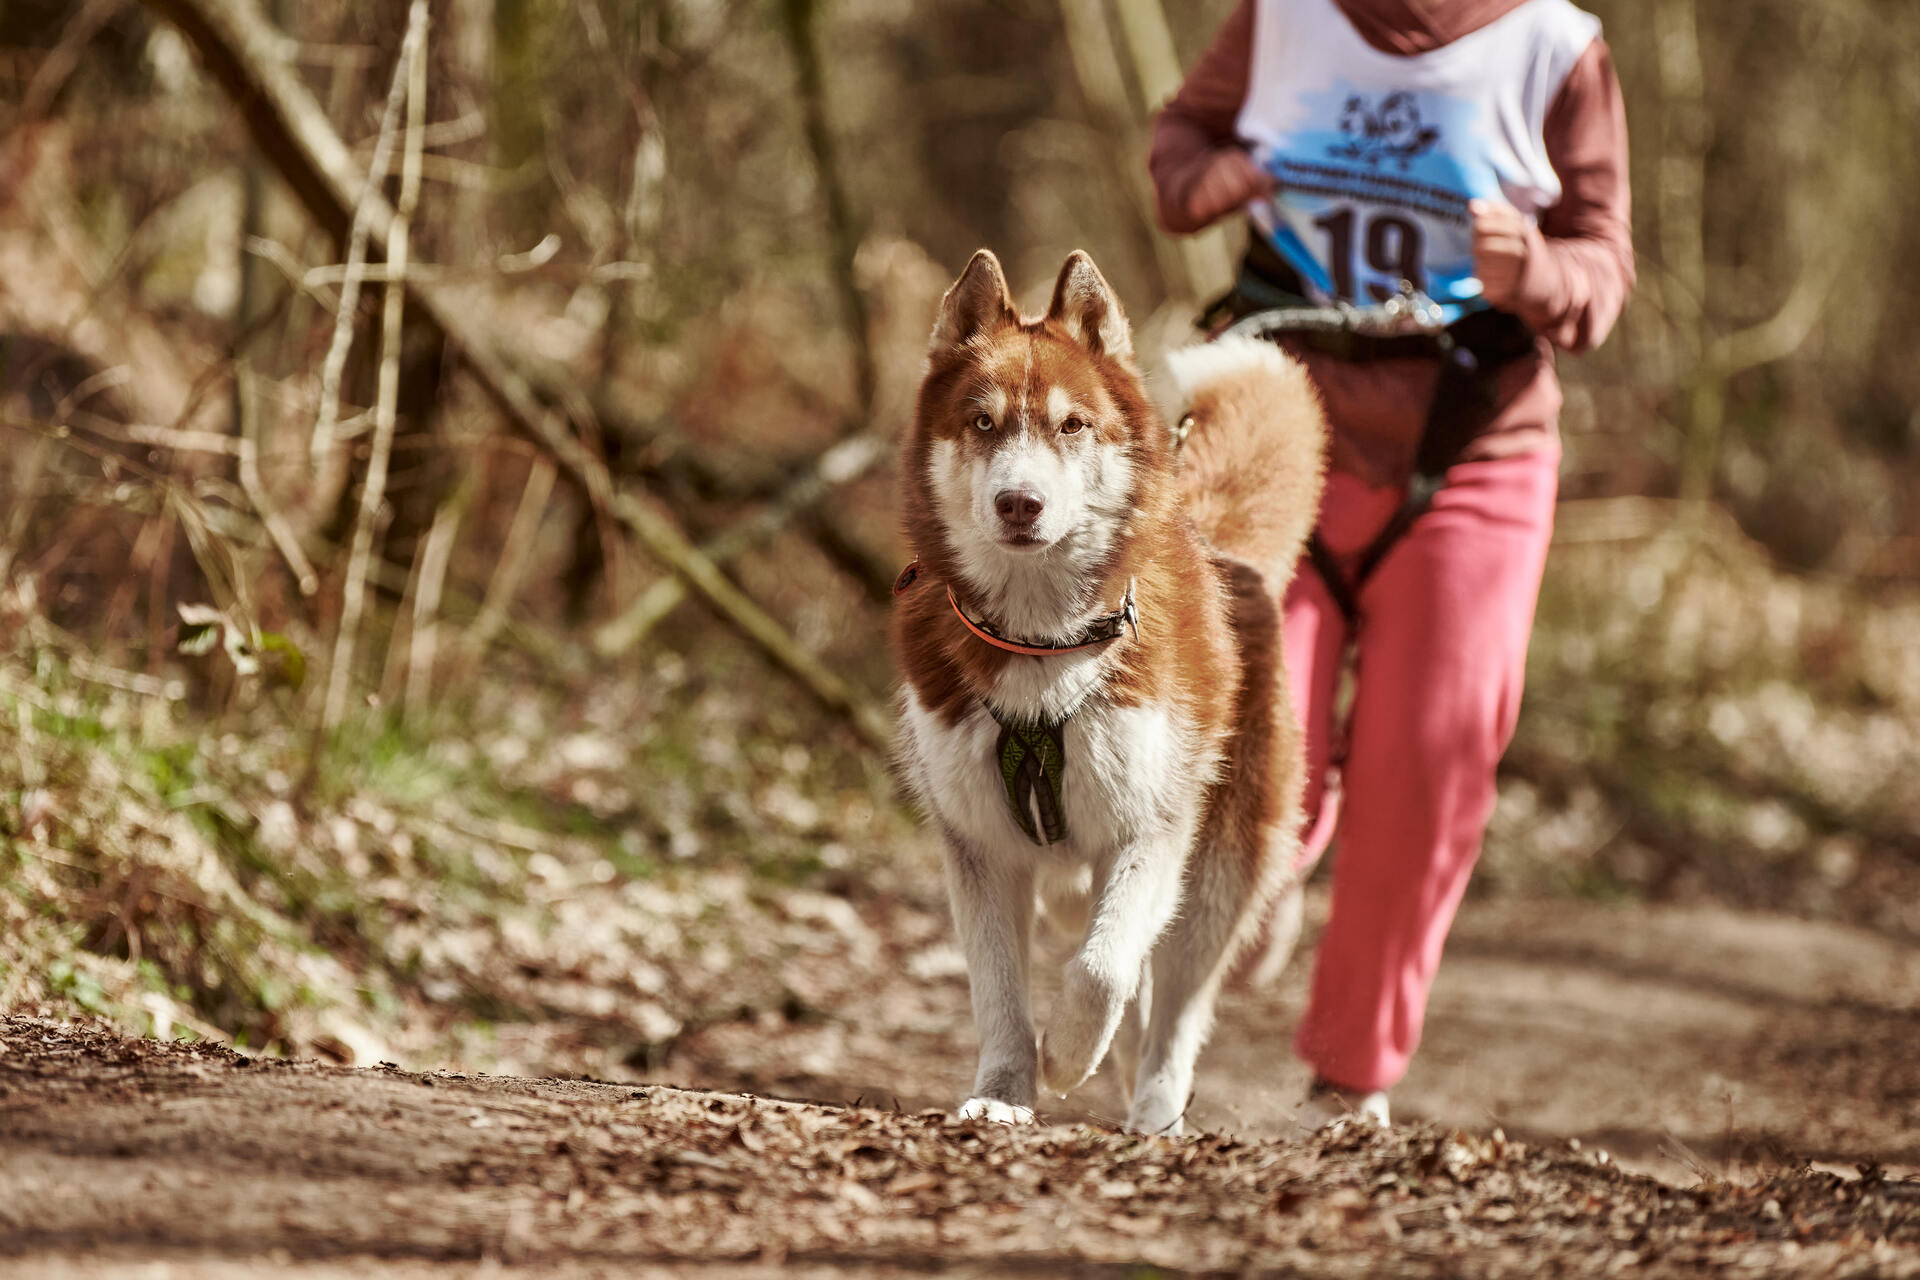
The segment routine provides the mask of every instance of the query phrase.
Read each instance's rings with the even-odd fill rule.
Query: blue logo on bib
[[[1432,149],[1440,140],[1440,129],[1423,123],[1416,96],[1410,92],[1400,91],[1387,95],[1375,109],[1362,94],[1353,94],[1347,98],[1339,120],[1339,128],[1350,140],[1328,146],[1328,154],[1341,158],[1365,160],[1369,165],[1377,166],[1385,159],[1397,160],[1400,170],[1407,170],[1415,158]]]

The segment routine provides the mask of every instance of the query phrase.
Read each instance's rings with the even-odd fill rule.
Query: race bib
[[[1403,279],[1441,304],[1448,322],[1483,304],[1480,283],[1473,272],[1470,199],[1503,197],[1499,180],[1489,164],[1467,162],[1446,147],[1449,135],[1470,137],[1477,105],[1404,90],[1371,94],[1343,84],[1306,102],[1309,123],[1276,144],[1259,148],[1255,157],[1281,184],[1274,197],[1258,202],[1251,212],[1257,225],[1308,286],[1315,301],[1381,302],[1397,293]]]
[[[1562,187],[1544,148],[1544,118],[1572,65],[1599,34],[1599,22],[1564,0],[1528,0],[1494,21],[1428,53],[1402,56],[1369,46],[1333,0],[1256,0],[1249,89],[1235,129],[1280,186],[1249,209],[1257,228],[1296,271],[1313,301],[1375,304],[1397,294],[1403,279],[1436,301],[1448,323],[1485,304],[1473,266],[1470,200],[1501,200],[1531,219],[1558,200]]]

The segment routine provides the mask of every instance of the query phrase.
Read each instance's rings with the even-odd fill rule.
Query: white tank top
[[[1573,66],[1600,32],[1600,21],[1565,0],[1528,0],[1495,21],[1440,48],[1410,56],[1385,53],[1368,44],[1332,0],[1257,0],[1249,90],[1236,125],[1258,161],[1280,180],[1279,191],[1249,209],[1255,223],[1301,278],[1316,303],[1338,298],[1363,304],[1388,298],[1405,278],[1442,304],[1447,320],[1484,305],[1472,265],[1469,199],[1500,198],[1532,218],[1558,201],[1562,186],[1547,158],[1543,135],[1546,114]]]

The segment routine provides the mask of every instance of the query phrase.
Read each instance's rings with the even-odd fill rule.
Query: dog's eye
[[[1077,416],[1069,416],[1061,426],[1061,434],[1073,434],[1078,432],[1088,425],[1085,420]]]
[[[972,419],[972,425],[977,429],[984,432],[993,430],[994,421],[991,415],[985,412],[980,412]]]

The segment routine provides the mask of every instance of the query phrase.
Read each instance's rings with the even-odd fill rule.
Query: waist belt
[[[1353,631],[1360,624],[1359,592],[1369,576],[1444,486],[1446,472],[1489,423],[1496,409],[1494,382],[1501,366],[1537,350],[1533,334],[1517,316],[1494,309],[1470,313],[1437,334],[1375,335],[1337,329],[1272,329],[1269,336],[1340,359],[1357,361],[1409,357],[1438,359],[1440,368],[1403,502],[1381,531],[1359,554],[1349,575],[1315,532],[1308,538],[1308,557]],[[1253,235],[1236,285],[1203,312],[1198,323],[1213,334],[1239,319],[1263,311],[1313,307],[1296,272],[1257,233]]]

